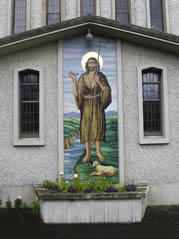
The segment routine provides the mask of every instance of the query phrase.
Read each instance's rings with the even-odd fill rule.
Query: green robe
[[[104,86],[104,90],[102,90],[98,84],[93,80],[91,83],[88,78],[88,73],[85,73],[81,75],[78,81],[78,97],[75,97],[75,99],[77,106],[80,110],[80,139],[81,143],[84,143],[88,141],[104,141],[105,139],[105,113],[104,111],[108,106],[111,102],[111,89],[107,80],[106,76],[100,72],[99,71],[98,75],[103,86]]]

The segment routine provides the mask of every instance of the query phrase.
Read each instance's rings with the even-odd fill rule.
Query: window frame
[[[161,6],[161,25],[162,29],[156,29],[156,21],[155,19],[155,23],[153,27],[152,21],[154,21],[154,19],[152,19],[152,13],[151,0],[150,1],[150,13],[151,23],[151,27],[154,31],[155,30],[163,32],[164,30],[164,11],[163,13],[164,5],[163,7],[164,2],[161,0],[157,0],[160,1],[161,5],[160,8]]]
[[[42,0],[43,11],[42,22],[42,26],[48,25],[47,24],[47,0]],[[60,23],[61,22],[65,20],[65,0],[61,0],[61,19]]]
[[[161,136],[162,134],[162,119],[161,114],[162,116],[161,101],[161,78],[162,72],[157,69],[153,68],[148,68],[146,71],[146,69],[142,71],[142,81],[143,105],[143,109],[144,115],[143,113],[144,121],[144,126],[145,124],[145,119],[144,114],[145,116],[144,107],[144,102],[148,102],[149,103],[153,102],[158,102],[159,106],[159,112],[160,116],[159,121],[159,130],[152,130],[150,127],[150,130],[145,130],[145,125],[144,128],[144,136]],[[144,96],[144,86],[148,86],[146,85],[155,86],[157,85],[158,91],[158,97],[154,99],[155,98],[149,98],[145,99]],[[157,75],[158,80],[157,82],[151,81],[151,77],[153,73],[154,74]],[[145,74],[150,74],[150,80],[149,82],[145,82],[144,79],[144,75],[147,75]],[[156,129],[158,127],[155,125]],[[156,121],[151,121],[154,122],[156,123]],[[152,114],[154,113],[153,111]],[[150,90],[149,92],[151,92]]]
[[[94,8],[93,11],[94,11],[94,15],[91,16],[96,16],[97,14],[97,2],[98,4],[97,0],[93,0],[94,4]],[[82,15],[83,17],[82,12],[83,0],[79,0],[80,14],[81,17]],[[84,16],[88,16],[89,15],[84,15]]]
[[[27,10],[26,12],[27,6],[27,1],[25,0],[25,17],[24,30],[16,33],[15,31],[16,17],[15,8],[16,10],[15,5],[16,1],[17,1],[19,0],[14,0],[13,11],[13,34],[15,34],[26,31],[26,25],[27,21],[26,23],[27,19],[26,20],[27,16],[26,17],[27,14]]]
[[[129,4],[128,2],[129,6],[129,22],[125,24],[135,24],[135,1],[131,0],[128,0]],[[112,19],[116,20],[116,0],[111,0],[112,2]]]
[[[167,74],[167,70],[165,67],[158,65],[146,65],[144,66],[138,67],[138,93],[139,121],[139,144],[166,144],[170,143],[169,136],[169,129],[168,108],[168,93]],[[143,80],[142,76],[142,72],[146,70],[150,70],[151,68],[161,71],[161,88],[160,86],[161,92],[161,118],[162,122],[161,127],[161,134],[163,135],[144,135],[144,127],[143,106],[143,83],[142,85]]]
[[[44,74],[44,69],[35,67],[29,65],[27,66],[21,67],[14,69],[14,107],[13,111],[14,115],[13,130],[13,145],[16,146],[43,146],[44,144]],[[39,137],[35,138],[30,138],[20,137],[20,76],[20,72],[22,72],[26,70],[39,71]]]
[[[39,138],[39,118],[38,121],[38,130],[35,130],[35,119],[33,115],[33,117],[30,121],[26,119],[24,122],[24,117],[26,118],[29,113],[31,113],[27,111],[27,107],[29,109],[30,104],[32,106],[30,107],[34,115],[35,112],[35,115],[38,111],[38,115],[39,115],[39,102],[40,104],[39,98],[39,71],[35,71],[30,69],[31,70],[20,71],[19,74],[19,82],[20,94],[19,96],[20,100],[19,105],[20,103],[20,138]],[[38,93],[34,99],[28,97],[27,99],[24,93],[25,91],[23,90],[27,89],[27,86],[29,90],[31,90],[35,87],[37,87],[38,89]],[[26,79],[27,75],[31,77],[33,76],[37,77],[37,82],[31,82],[33,81],[27,82],[25,82],[25,77]],[[35,109],[35,108],[38,107],[38,110],[36,113]],[[28,130],[28,128],[31,128],[31,130]],[[26,110],[23,109],[26,108]],[[31,123],[29,122],[32,121]],[[27,116],[26,114],[27,112]],[[28,121],[28,125],[27,123]]]
[[[49,14],[53,14],[53,13],[48,13],[48,4],[49,0],[46,0],[46,13],[45,11],[46,17],[46,25],[50,25],[52,24],[48,24],[48,16]],[[62,0],[57,0],[60,1],[59,6],[59,11],[60,19],[59,24],[62,20]],[[57,13],[54,13],[54,15],[55,14]],[[54,24],[56,24],[55,22]]]
[[[128,0],[128,13],[127,11],[128,15],[128,22],[122,21],[120,21],[118,22],[125,23],[129,24],[131,22],[130,19],[130,0]],[[115,0],[115,20],[118,21],[117,18],[117,0]]]
[[[168,0],[162,0],[162,7],[163,17],[162,15],[163,21],[163,32],[171,33],[170,32],[170,28],[169,13]],[[151,24],[151,20],[150,5],[150,0],[146,0],[146,8],[147,24],[147,28],[151,28],[152,30]]]
[[[15,4],[15,0],[9,0],[8,3],[8,21],[7,34],[9,35],[13,34],[17,34],[19,33],[14,33],[14,14],[15,8],[14,10]],[[25,31],[30,30],[31,23],[30,18],[31,2],[31,0],[27,0],[29,1],[26,1],[26,24]]]

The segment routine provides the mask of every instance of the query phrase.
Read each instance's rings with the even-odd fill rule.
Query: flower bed
[[[92,182],[84,182],[80,180],[79,179],[77,175],[76,173],[73,180],[70,184],[68,181],[65,181],[64,177],[62,177],[60,182],[59,183],[47,180],[44,180],[43,184],[42,186],[47,189],[50,193],[102,193],[109,192],[107,193],[122,192],[135,192],[136,190],[136,186],[133,184],[126,185],[122,187],[118,187],[117,185],[113,184],[112,184],[107,175],[107,173],[104,177]]]
[[[73,183],[65,182],[63,178],[60,183],[57,183],[45,180],[43,185],[35,185],[35,191],[40,203],[40,210],[41,216],[45,223],[114,223],[139,222],[142,220],[147,205],[146,197],[148,190],[148,186],[136,186],[132,184],[124,187],[120,188],[115,185],[110,184],[110,182],[104,178],[104,180],[96,183],[83,183],[75,179]]]

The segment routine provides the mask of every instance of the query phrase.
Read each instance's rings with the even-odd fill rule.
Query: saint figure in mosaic
[[[80,111],[80,142],[85,143],[86,153],[82,161],[83,163],[87,163],[91,156],[91,143],[95,141],[96,147],[96,154],[100,161],[104,161],[105,159],[101,151],[101,147],[102,141],[105,141],[106,122],[105,117],[105,110],[111,103],[111,88],[106,77],[103,73],[99,71],[100,65],[99,57],[93,57],[95,56],[87,58],[85,64],[85,68],[86,72],[82,74],[77,82],[75,74],[71,72],[68,73],[69,77],[71,77],[73,81],[73,92],[75,97],[75,101],[77,106]]]

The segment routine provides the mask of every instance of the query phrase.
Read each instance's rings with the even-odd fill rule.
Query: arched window
[[[116,0],[115,3],[116,7],[115,5],[116,13],[116,20],[120,22],[130,23],[129,22],[129,0]]]
[[[163,23],[163,7],[162,0],[150,0],[150,10],[151,24],[151,28],[155,30],[162,31],[164,30]]]
[[[96,15],[96,0],[81,0],[81,7],[80,5],[81,12],[81,16],[94,15]]]
[[[19,72],[20,96],[20,138],[38,138],[39,136],[39,73],[38,71],[30,70],[29,69],[24,71]]]
[[[26,0],[14,0],[14,12],[13,29],[13,33],[18,33],[26,31]]]
[[[28,66],[26,67],[22,67],[14,69],[14,123],[13,144],[16,146],[40,146],[44,145],[44,85],[44,69],[40,68],[33,68],[33,66]]]
[[[50,25],[48,24],[53,24],[57,23],[61,21],[61,0],[47,0],[47,24]]]
[[[169,133],[168,110],[168,98],[167,75],[167,71],[165,67],[161,66],[145,66],[141,67],[138,67],[138,97],[139,103],[138,101],[139,107],[139,144],[164,144],[169,143]]]

